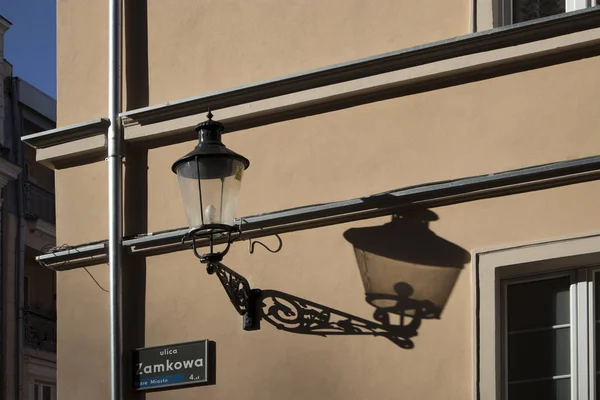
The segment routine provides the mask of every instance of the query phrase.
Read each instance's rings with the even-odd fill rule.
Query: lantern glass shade
[[[219,224],[232,226],[234,222],[243,173],[245,166],[241,160],[234,158],[213,156],[215,157],[198,156],[181,163],[175,169],[190,229],[211,225]]]
[[[428,301],[434,306],[439,315],[447,302],[462,268],[470,261],[470,255],[465,249],[437,235],[429,229],[429,221],[434,221],[438,219],[437,215],[428,209],[414,215],[394,216],[390,222],[380,226],[352,228],[345,232],[344,236],[353,246],[360,274],[368,301],[372,306],[389,310],[409,300]]]

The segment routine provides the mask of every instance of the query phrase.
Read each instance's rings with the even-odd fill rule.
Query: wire
[[[41,251],[46,254],[53,253],[53,254],[57,252],[62,251],[73,249],[73,247],[66,244],[64,244],[59,246],[55,246],[51,244],[49,244],[42,247]],[[45,263],[41,261],[38,261],[39,264],[44,267],[51,270],[55,271],[55,269],[50,267]],[[66,261],[65,261],[57,267],[59,268],[66,264]],[[75,251],[79,251],[76,248]]]
[[[58,246],[54,246],[49,244],[41,248],[42,252],[47,254],[50,253],[55,253],[61,251],[70,250],[74,250],[79,254],[79,250],[76,248],[67,244],[65,244]],[[110,291],[106,289],[101,285],[87,268],[88,267],[82,267],[85,271],[99,288],[103,291],[109,293]],[[55,272],[56,272],[56,269],[50,267],[45,263],[41,261],[37,261],[40,265]],[[66,260],[59,266],[61,267],[66,264]]]
[[[88,267],[83,267],[83,268],[95,283],[100,289],[107,293],[109,293],[109,290],[106,289],[99,284],[99,283],[87,268]]]

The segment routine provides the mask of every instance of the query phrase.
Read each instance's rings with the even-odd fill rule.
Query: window
[[[472,18],[474,31],[482,31],[501,26],[509,25],[520,22],[529,21],[595,6],[600,3],[600,0],[474,0],[474,4]]]
[[[579,382],[577,365],[581,362],[584,366],[589,364],[588,355],[589,342],[578,343],[577,338],[581,332],[589,332],[587,315],[578,315],[576,304],[572,299],[577,299],[576,272],[549,276],[534,276],[524,280],[509,280],[503,282],[503,356],[503,366],[504,398],[508,400],[516,400],[537,398],[562,400],[577,399],[578,385],[585,382]]]
[[[488,400],[552,399],[557,400],[600,400],[600,363],[596,362],[600,354],[600,245],[600,234],[586,237],[567,239],[478,253],[474,271],[477,284],[474,301],[476,307],[475,330],[476,398]]]
[[[590,6],[591,0],[501,0],[501,25],[508,25],[521,22],[533,20],[567,12],[585,8]]]
[[[33,393],[31,397],[34,400],[55,400],[56,398],[55,387],[52,385],[44,383],[34,383],[32,390]]]

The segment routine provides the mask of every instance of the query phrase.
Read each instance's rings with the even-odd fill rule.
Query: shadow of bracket
[[[261,319],[281,330],[298,334],[325,336],[334,335],[365,335],[385,337],[401,348],[410,349],[415,346],[411,339],[416,335],[422,319],[436,318],[439,312],[429,301],[410,300],[410,307],[403,310],[400,316],[400,323],[397,325],[389,323],[389,319],[379,318],[387,322],[380,323],[361,318],[308,300],[275,290],[262,290],[258,300],[257,305]],[[377,309],[374,316],[387,314],[386,309]]]

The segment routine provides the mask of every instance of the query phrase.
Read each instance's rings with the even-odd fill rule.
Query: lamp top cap
[[[201,130],[218,130],[218,132],[222,132],[224,129],[224,125],[219,122],[212,119],[213,115],[210,109],[208,109],[207,118],[208,119],[196,125],[195,129],[198,133]]]
[[[237,160],[242,163],[245,170],[249,165],[249,160],[241,155],[227,148],[221,141],[221,133],[224,128],[223,124],[216,121],[212,120],[213,115],[209,109],[207,116],[207,120],[197,125],[195,129],[198,133],[199,139],[198,145],[189,153],[177,160],[172,166],[172,172],[177,173],[178,166],[190,161],[199,161],[201,159],[227,158]]]

